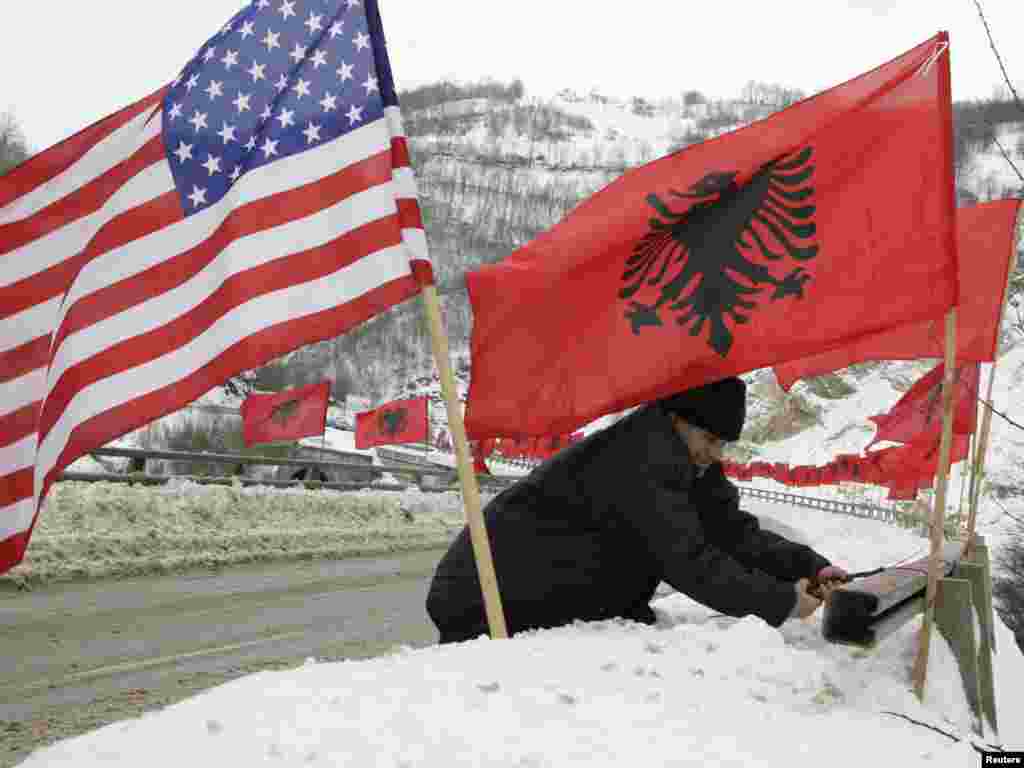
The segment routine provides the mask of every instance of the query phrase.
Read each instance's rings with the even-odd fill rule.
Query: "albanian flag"
[[[998,332],[1008,274],[1015,260],[1013,245],[1020,200],[1008,199],[958,209],[956,214],[959,263],[959,304],[956,317],[956,357],[958,361],[992,362],[996,357]],[[780,385],[787,392],[795,381],[841,369],[858,362],[873,360],[944,358],[944,321],[937,319],[901,327],[863,338],[855,343],[811,357],[776,365],[773,370]]]
[[[948,49],[943,32],[880,67],[753,124],[631,170],[576,207],[562,221],[501,261],[466,274],[473,316],[472,373],[466,412],[466,429],[473,438],[514,434],[546,435],[567,432],[598,417],[718,379],[847,345],[890,327],[940,318],[958,301]]]
[[[881,441],[908,443],[920,439],[939,436],[942,428],[942,383],[945,365],[941,363],[916,382],[888,413],[869,417],[878,427],[875,438],[868,444],[867,448]],[[968,363],[957,366],[954,372],[953,433],[968,435],[974,432],[976,423],[979,371],[979,363]]]
[[[262,443],[297,439],[303,437],[324,434],[330,386],[329,380],[316,384],[272,394],[251,394],[243,402],[240,410],[243,422],[243,440],[247,446]]]
[[[429,433],[428,418],[428,397],[415,398],[390,402],[375,409],[356,414],[356,425],[355,447],[360,450],[379,445],[427,442]]]

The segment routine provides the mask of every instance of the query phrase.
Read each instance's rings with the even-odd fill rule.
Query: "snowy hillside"
[[[972,153],[961,173],[961,186],[970,190],[978,201],[990,200],[1006,196],[1007,190],[1019,189],[1024,185],[1014,172],[996,145],[985,150]],[[1000,145],[1007,151],[1017,168],[1024,173],[1024,122],[999,124],[994,132]]]

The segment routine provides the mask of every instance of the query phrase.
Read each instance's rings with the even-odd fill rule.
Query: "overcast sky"
[[[446,77],[464,81],[490,76],[500,80],[523,79],[528,93],[544,97],[565,86],[586,91],[595,86],[607,95],[659,97],[695,87],[714,97],[736,96],[747,79],[775,82],[811,93],[838,83],[891,59],[941,30],[950,31],[954,99],[986,97],[1003,80],[972,0],[689,0],[434,0],[379,0],[398,89]],[[181,0],[163,5],[135,0],[60,0],[59,5],[18,0],[4,2],[0,40],[0,112],[13,111],[34,149],[44,148],[159,87],[173,77],[203,43],[248,2],[241,0]],[[1024,2],[1020,0],[981,0],[1012,81],[1024,86]],[[324,0],[297,0],[296,10],[323,6]]]

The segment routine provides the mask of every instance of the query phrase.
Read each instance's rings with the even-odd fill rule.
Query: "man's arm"
[[[780,580],[767,573],[748,567],[706,538],[697,512],[686,493],[654,485],[645,495],[644,506],[628,517],[627,523],[638,534],[661,567],[664,580],[676,589],[718,612],[732,616],[757,615],[773,626],[779,626],[791,616],[797,601],[794,585]]]
[[[707,538],[717,546],[728,552],[747,567],[759,569],[781,580],[794,582],[802,578],[813,578],[821,569],[831,565],[829,561],[810,547],[793,542],[773,532],[761,529],[758,518],[739,509],[739,493],[735,486],[724,476],[720,465],[714,465],[707,470],[704,477],[698,481],[700,514]]]

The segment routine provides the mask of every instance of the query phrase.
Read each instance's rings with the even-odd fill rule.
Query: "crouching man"
[[[757,518],[739,509],[737,488],[722,473],[721,461],[724,444],[738,439],[745,419],[746,387],[741,379],[732,377],[651,403],[612,425],[567,448],[495,497],[483,510],[509,634],[529,629],[555,627],[575,621],[623,617],[652,625],[656,618],[649,604],[661,580],[719,613],[739,617],[755,614],[776,627],[790,618],[806,618],[820,606],[822,591],[846,579],[846,574],[812,549],[760,528]],[[437,566],[426,602],[427,612],[440,631],[440,642],[458,642],[489,633],[468,527],[459,534]]]

